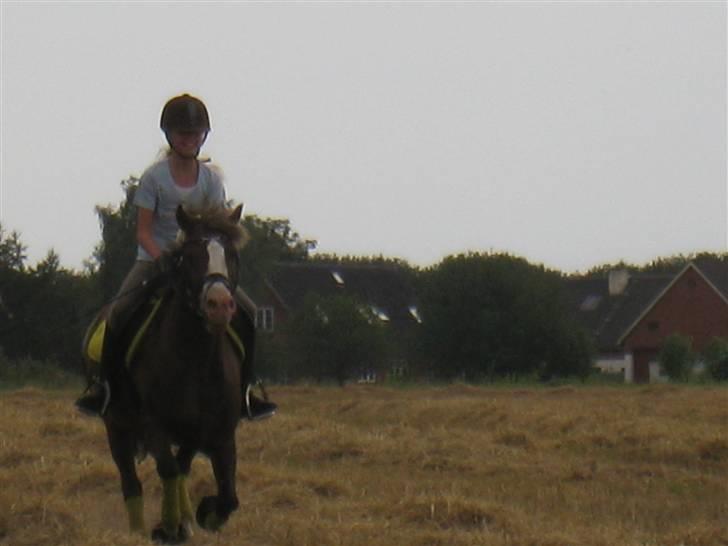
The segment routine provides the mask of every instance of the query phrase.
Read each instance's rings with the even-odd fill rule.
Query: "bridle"
[[[237,276],[239,268],[239,256],[237,252],[228,252],[227,238],[219,233],[213,235],[201,236],[189,239],[184,239],[175,254],[173,260],[173,266],[177,276],[183,286],[185,300],[188,306],[194,310],[197,314],[202,315],[200,303],[205,295],[213,285],[221,284],[234,296],[238,283]],[[193,287],[184,277],[185,249],[191,245],[203,245],[208,256],[208,269],[210,264],[209,245],[213,242],[217,242],[223,250],[223,256],[227,275],[218,271],[206,273],[199,283],[195,282]]]

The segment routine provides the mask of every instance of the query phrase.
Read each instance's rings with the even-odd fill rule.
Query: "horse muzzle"
[[[212,331],[224,331],[230,323],[236,311],[236,303],[230,286],[226,279],[214,279],[207,282],[204,286],[201,295],[200,308],[208,328]]]

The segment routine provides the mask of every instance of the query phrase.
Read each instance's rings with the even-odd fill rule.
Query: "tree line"
[[[258,285],[279,262],[375,263],[395,266],[407,276],[417,297],[421,324],[407,331],[395,330],[379,319],[369,307],[349,294],[330,297],[311,294],[275,336],[259,336],[259,371],[270,379],[281,381],[308,379],[343,383],[365,370],[405,361],[414,364],[420,377],[445,380],[457,379],[477,381],[506,377],[535,377],[546,380],[557,377],[585,377],[590,373],[594,349],[590,334],[572,319],[562,294],[564,274],[507,253],[467,253],[449,256],[429,268],[416,268],[397,258],[315,255],[316,241],[302,238],[288,220],[248,216],[243,220],[251,240],[241,251],[240,284],[246,288]],[[81,272],[64,269],[54,249],[39,263],[29,266],[21,234],[0,227],[0,372],[20,360],[41,361],[70,372],[81,372],[80,345],[87,325],[102,304],[112,298],[135,258],[135,208],[132,203],[139,179],[131,177],[121,182],[123,197],[117,206],[96,206],[102,237]],[[633,272],[677,270],[695,256],[677,256],[638,267],[622,263],[596,267],[582,276],[601,276],[616,266]]]

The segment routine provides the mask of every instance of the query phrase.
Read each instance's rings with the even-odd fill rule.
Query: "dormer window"
[[[338,287],[343,287],[345,283],[344,284],[344,280],[342,276],[339,272],[333,271],[332,270],[331,274]]]
[[[385,322],[389,322],[390,320],[389,316],[381,309],[375,306],[371,306],[371,309],[373,313],[380,321]]]
[[[602,298],[600,295],[588,295],[583,301],[580,306],[581,311],[592,311],[596,310],[600,303]]]

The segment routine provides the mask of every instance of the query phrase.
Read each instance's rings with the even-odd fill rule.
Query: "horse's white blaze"
[[[213,239],[208,242],[207,249],[209,258],[208,263],[208,268],[207,275],[221,275],[228,279],[228,273],[226,264],[224,247],[217,240]]]
[[[219,241],[213,239],[207,244],[208,260],[207,276],[212,276],[212,280],[203,285],[200,304],[209,326],[224,327],[230,322],[235,311],[235,303],[231,293],[226,284],[220,280],[220,277],[228,278],[228,273],[224,248]]]

